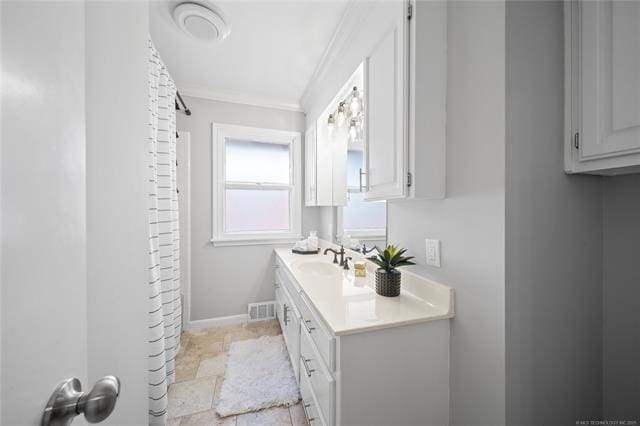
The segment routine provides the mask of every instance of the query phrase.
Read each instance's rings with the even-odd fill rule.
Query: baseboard
[[[186,328],[190,330],[195,329],[200,329],[204,328],[221,326],[226,325],[246,323],[248,319],[247,314],[241,314],[237,315],[198,320],[193,320],[188,322]]]

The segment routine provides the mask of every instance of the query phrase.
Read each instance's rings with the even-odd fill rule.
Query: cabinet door
[[[599,1],[595,2],[580,2],[580,40],[581,100],[580,160],[587,160],[626,155],[640,152],[640,2],[626,2]]]
[[[379,200],[405,197],[407,192],[407,180],[408,128],[407,124],[408,108],[408,29],[407,6],[406,2],[389,2],[378,5],[388,9],[386,15],[389,19],[388,25],[366,59],[365,64],[365,159],[367,179],[365,200]]]
[[[315,124],[305,131],[305,206],[313,206],[317,205],[317,172],[316,164],[317,166],[316,143],[316,131]]]

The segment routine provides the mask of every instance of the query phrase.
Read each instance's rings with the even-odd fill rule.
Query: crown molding
[[[322,84],[327,73],[338,59],[341,57],[342,52],[356,34],[360,24],[368,16],[372,9],[370,2],[354,0],[349,0],[344,12],[329,43],[322,56],[310,80],[301,97],[300,104],[306,111],[310,111],[312,107],[313,101],[318,92],[322,90]]]
[[[181,95],[196,98],[225,102],[268,108],[299,112],[304,112],[299,100],[284,98],[266,97],[257,95],[221,90],[204,88],[195,86],[184,85],[180,85],[179,91]]]

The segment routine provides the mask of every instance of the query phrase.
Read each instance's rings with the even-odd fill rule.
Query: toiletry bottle
[[[309,251],[314,251],[318,249],[318,242],[317,231],[310,231],[310,232],[309,236],[307,240],[308,246]]]

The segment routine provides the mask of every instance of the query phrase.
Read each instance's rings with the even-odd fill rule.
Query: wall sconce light
[[[347,131],[349,136],[349,141],[356,142],[363,139],[363,128],[364,116],[362,99],[358,90],[357,86],[353,86],[347,97],[338,103],[337,109],[331,114],[329,114],[327,122],[329,136],[333,134],[336,128],[342,128],[348,125]]]

